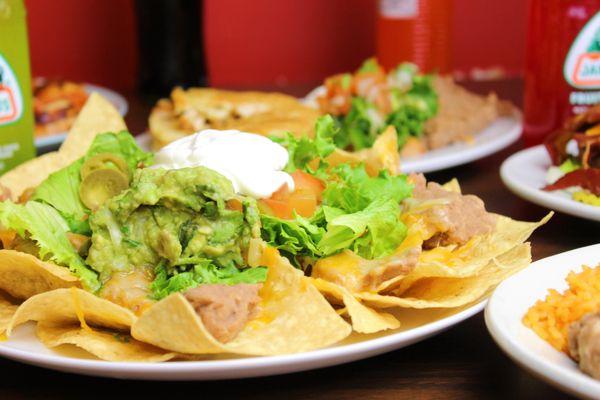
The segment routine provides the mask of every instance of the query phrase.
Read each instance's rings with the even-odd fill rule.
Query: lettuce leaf
[[[333,139],[338,129],[334,120],[330,115],[326,115],[319,118],[316,123],[315,130],[315,138],[304,137],[298,138],[289,133],[283,138],[274,137],[270,138],[288,149],[289,156],[289,160],[284,171],[288,172],[293,172],[298,169],[315,174],[317,171],[310,168],[309,163],[316,159],[324,159],[335,150],[335,145]]]
[[[177,271],[167,268],[166,264],[159,264],[155,270],[155,279],[151,285],[151,292],[154,299],[159,300],[173,293],[187,290],[202,284],[222,284],[233,285],[241,283],[261,283],[266,280],[267,272],[267,267],[248,268],[241,270],[232,265],[220,268],[213,264],[211,260],[207,259],[202,260],[197,260],[197,264],[185,267]]]
[[[303,258],[313,260],[336,253],[349,248],[362,257],[369,259],[379,258],[391,254],[404,239],[406,235],[406,227],[400,220],[400,202],[412,194],[412,185],[407,181],[406,176],[392,176],[386,171],[381,171],[377,177],[369,177],[363,164],[355,167],[344,164],[333,169],[323,196],[323,204],[312,217],[307,219],[297,215],[290,221],[267,215],[261,215],[262,226],[261,231],[262,238],[272,246],[276,247],[297,266],[301,266]]]
[[[397,203],[408,197],[412,194],[412,186],[407,180],[406,175],[391,176],[387,170],[380,171],[379,175],[373,177],[369,176],[363,164],[355,167],[346,164],[342,164],[333,169],[334,179],[330,179],[323,194],[323,204],[341,209],[347,213],[352,213],[366,209],[369,205],[377,199],[390,199]]]
[[[377,199],[363,210],[354,213],[339,215],[328,221],[326,233],[318,243],[318,247],[324,255],[329,255],[344,249],[349,248],[362,257],[369,259],[384,257],[392,253],[405,238],[407,230],[406,226],[399,221],[400,208],[399,204],[389,199]]]
[[[69,230],[76,233],[85,234],[89,234],[90,230],[86,215],[90,212],[82,203],[79,196],[79,188],[81,183],[80,170],[83,163],[83,159],[79,159],[68,166],[50,175],[35,191],[31,199],[37,201],[46,203],[51,205],[58,210],[67,222],[69,226]]]
[[[69,241],[66,234],[71,229],[64,218],[52,207],[46,204],[38,202],[29,202],[23,205],[6,201],[0,203],[0,222],[4,228],[15,230],[20,237],[28,237],[36,243],[39,249],[39,255],[41,259],[50,260],[60,265],[65,266],[79,278],[86,289],[94,291],[100,288],[100,283],[95,272],[89,269]]]
[[[105,133],[97,135],[85,156],[60,170],[53,173],[43,182],[36,189],[31,199],[51,205],[60,212],[69,225],[70,231],[87,235],[91,233],[87,218],[90,212],[82,203],[79,196],[79,188],[81,183],[80,170],[86,160],[100,153],[112,153],[120,156],[125,160],[132,172],[140,163],[147,165],[152,163],[153,155],[140,149],[132,136],[127,131],[116,133]]]
[[[317,244],[322,238],[325,233],[324,227],[317,224],[315,221],[309,220],[297,215],[295,219],[291,220],[284,220],[273,216],[263,215],[261,218],[261,235],[263,239],[272,246],[280,250],[283,255],[290,259],[293,265],[300,267],[301,258],[306,257],[312,259],[320,258],[323,255]]]

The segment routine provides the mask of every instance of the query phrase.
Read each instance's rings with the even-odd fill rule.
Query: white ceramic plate
[[[569,272],[581,270],[582,265],[595,266],[600,262],[600,244],[574,250],[536,261],[526,269],[509,278],[498,286],[493,294],[485,311],[486,324],[493,338],[504,351],[516,362],[547,382],[572,394],[590,398],[600,399],[600,382],[582,373],[571,359],[551,346],[522,324],[522,318],[529,308],[539,299],[545,298],[548,289],[565,290],[568,286],[565,279]]]
[[[401,159],[401,170],[405,173],[420,172],[424,173],[442,170],[472,162],[497,152],[507,147],[519,139],[522,131],[522,121],[520,117],[500,117],[482,131],[476,134],[472,143],[459,143],[440,148],[415,157]],[[312,91],[302,99],[303,103],[311,107],[318,107],[315,99],[325,91],[324,86],[319,86]]]
[[[563,191],[557,191],[547,192],[540,189],[546,185],[545,177],[547,169],[551,164],[550,158],[543,146],[539,145],[516,153],[511,156],[503,162],[500,172],[502,180],[509,189],[519,196],[534,203],[559,211],[576,216],[593,220],[600,221],[600,207],[583,204],[572,199],[569,194]]]
[[[297,354],[265,357],[222,358],[203,361],[177,361],[158,364],[140,363],[108,362],[87,358],[74,348],[69,346],[58,351],[46,349],[35,337],[34,326],[30,323],[18,328],[8,341],[0,343],[0,356],[30,364],[66,372],[88,375],[128,379],[163,380],[199,380],[232,379],[283,374],[336,365],[370,357],[407,346],[439,333],[479,312],[484,308],[486,300],[459,310],[400,310],[397,316],[403,320],[403,329],[375,335],[354,335],[341,344],[329,348]]]
[[[118,111],[123,116],[125,116],[128,110],[128,104],[125,98],[117,92],[100,86],[89,84],[84,84],[85,89],[88,93],[97,92],[113,104]],[[52,146],[56,146],[63,142],[66,137],[68,132],[64,132],[35,138],[35,145],[38,149]]]

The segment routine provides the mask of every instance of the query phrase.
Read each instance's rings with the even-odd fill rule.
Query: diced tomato
[[[6,249],[10,249],[12,247],[10,247],[12,243],[16,236],[16,231],[8,229],[3,229],[1,230],[0,231],[0,241],[2,244],[2,248]]]
[[[297,170],[291,174],[294,181],[295,189],[306,189],[313,193],[317,199],[318,202],[320,202],[322,193],[325,189],[325,185],[323,181],[309,174],[299,170]]]
[[[284,219],[292,219],[294,215],[294,211],[298,214],[304,217],[310,217],[316,210],[321,200],[321,196],[324,189],[324,183],[313,176],[298,170],[291,174],[295,185],[295,190],[291,193],[285,184],[269,198],[260,200],[259,207],[262,212]]]

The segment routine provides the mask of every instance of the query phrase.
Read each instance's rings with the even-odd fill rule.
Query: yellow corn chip
[[[181,294],[174,294],[158,302],[141,316],[134,324],[131,331],[134,338],[171,351],[194,354],[227,353],[254,355],[268,355],[292,353],[306,351],[330,345],[343,339],[350,334],[351,328],[335,311],[301,271],[294,269],[285,258],[281,257],[275,249],[267,248],[263,254],[261,264],[268,267],[268,277],[260,293],[262,299],[259,315],[248,323],[233,341],[223,344],[211,336],[190,304]]]
[[[15,303],[14,299],[10,299],[8,295],[0,292],[0,334],[3,334],[6,330],[10,322],[18,307]]]
[[[14,328],[28,321],[46,322],[57,324],[72,324],[79,322],[84,329],[89,329],[88,324],[90,325],[118,330],[128,331],[136,318],[132,312],[116,304],[78,288],[73,287],[68,289],[58,289],[33,296],[20,305],[12,319],[7,329],[8,336]]]
[[[49,262],[42,261],[32,255],[12,250],[0,250],[0,290],[3,290],[15,298],[24,300],[37,294],[60,288],[79,287],[80,283],[78,279],[67,268],[59,266]]]
[[[358,299],[375,308],[399,307],[410,308],[447,308],[458,307],[475,301],[482,298],[492,288],[511,275],[528,266],[531,261],[530,243],[524,243],[493,259],[476,275],[464,278],[427,278],[421,280],[404,293],[402,297],[369,293],[356,293]]]
[[[548,221],[552,217],[552,212],[540,221],[531,223],[513,220],[498,214],[497,226],[493,233],[482,237],[476,237],[466,244],[457,248],[449,247],[440,247],[425,251],[421,255],[418,263],[414,270],[402,279],[393,291],[395,295],[400,295],[411,287],[415,282],[428,277],[468,277],[476,274],[489,263],[489,260],[504,253],[527,240],[534,230]]]
[[[360,303],[347,289],[334,283],[317,278],[312,280],[316,287],[322,292],[342,301],[345,306],[345,312],[347,312],[352,322],[353,330],[359,333],[372,333],[390,329],[395,329],[400,327],[400,323],[393,315],[383,312],[377,311]]]
[[[135,340],[127,334],[102,330],[95,330],[83,329],[78,325],[65,325],[46,322],[39,322],[36,328],[36,335],[43,344],[50,348],[65,345],[74,345],[83,349],[102,360],[120,362],[162,362],[174,358],[175,354]]]

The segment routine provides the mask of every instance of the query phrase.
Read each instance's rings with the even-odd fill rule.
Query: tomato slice
[[[321,196],[325,186],[322,181],[307,173],[298,170],[291,174],[295,185],[295,190],[291,193],[285,184],[279,189],[268,199],[263,199],[259,201],[259,207],[263,213],[271,215],[284,219],[292,219],[294,216],[294,211],[298,214],[304,217],[309,217],[313,215],[321,201]]]

